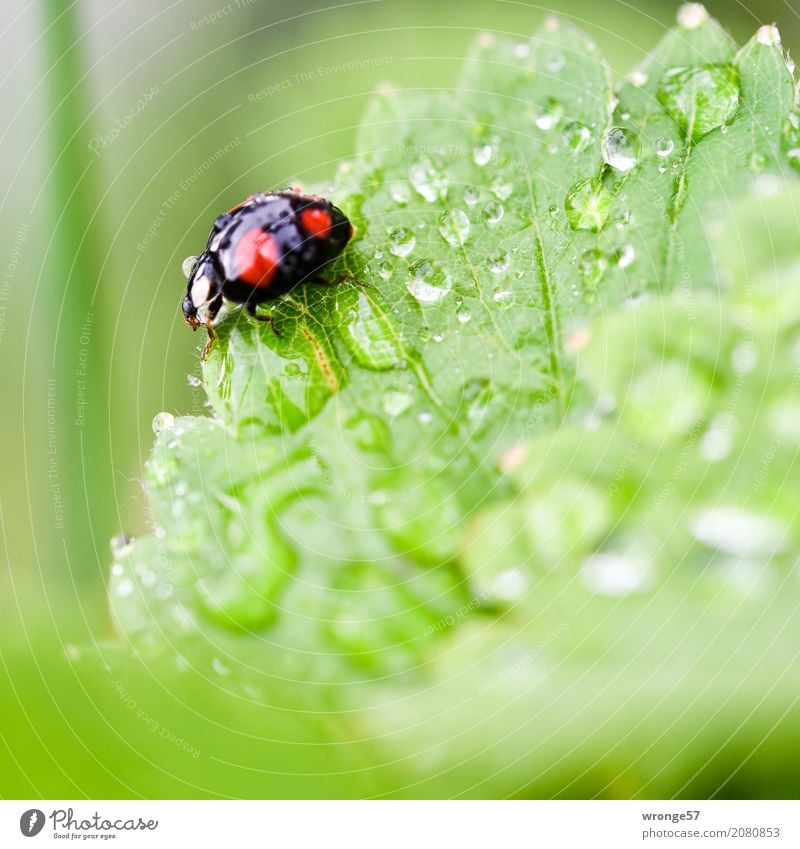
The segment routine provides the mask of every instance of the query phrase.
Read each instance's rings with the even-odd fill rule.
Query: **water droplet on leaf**
[[[429,260],[420,260],[410,268],[407,280],[408,291],[419,301],[429,303],[436,302],[442,299],[451,289],[452,283],[450,273],[436,262]]]
[[[631,130],[620,127],[612,127],[604,134],[601,144],[602,157],[605,162],[620,172],[626,172],[632,169],[638,162],[639,150],[639,143],[638,136]]]
[[[120,532],[111,538],[110,543],[111,552],[115,560],[123,558],[129,555],[133,549],[134,542],[134,538],[122,532]]]
[[[473,150],[473,159],[476,164],[481,167],[487,165],[491,159],[493,150],[491,145],[487,144],[483,144],[475,147]]]
[[[565,202],[565,208],[569,225],[575,230],[587,230],[598,232],[604,227],[608,219],[612,202],[612,195],[601,183],[597,183],[591,180],[581,180],[573,186],[567,195]]]
[[[469,235],[470,229],[470,223],[469,219],[464,211],[457,209],[452,209],[444,213],[440,218],[439,231],[443,238],[452,246],[461,246],[465,244]]]
[[[496,274],[502,273],[508,268],[510,260],[508,253],[504,249],[499,249],[489,253],[486,260],[486,263],[490,271]]]
[[[655,149],[657,156],[663,159],[671,155],[674,149],[674,143],[672,139],[660,135],[655,141]]]
[[[409,229],[402,227],[390,229],[389,236],[389,251],[394,255],[398,257],[404,257],[411,253],[415,246],[416,242],[416,238],[413,233]]]
[[[152,422],[152,427],[154,434],[158,435],[163,431],[173,428],[175,423],[175,418],[170,412],[159,412],[154,418]]]
[[[504,208],[502,204],[495,202],[490,202],[483,207],[483,214],[487,222],[491,226],[493,226],[501,220],[504,214]]]
[[[408,394],[395,391],[384,393],[382,400],[382,405],[385,413],[390,416],[394,417],[398,416],[408,409],[412,402],[411,398]]]
[[[705,7],[700,3],[693,2],[682,4],[678,10],[676,18],[679,26],[688,30],[694,30],[701,26],[709,19],[709,15]]]
[[[425,159],[411,166],[409,173],[409,178],[413,189],[426,200],[432,202],[444,197],[447,193],[447,180],[439,174],[429,160]]]
[[[564,129],[563,138],[564,143],[572,152],[577,153],[581,152],[589,146],[592,140],[592,134],[588,127],[578,122],[573,122],[566,125]]]
[[[563,115],[563,107],[558,101],[553,98],[549,98],[538,112],[535,121],[537,127],[542,130],[547,131],[553,129],[560,120]]]
[[[733,116],[739,104],[740,91],[737,68],[730,64],[723,64],[671,69],[662,79],[657,95],[660,102],[673,119],[678,123],[690,139],[696,140],[712,130],[726,124]]]

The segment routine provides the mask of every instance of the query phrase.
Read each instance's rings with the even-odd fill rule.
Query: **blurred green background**
[[[484,28],[528,36],[549,12],[571,18],[596,39],[618,75],[624,74],[651,48],[674,19],[676,3],[571,0],[552,7],[523,2],[370,0],[332,5],[305,1],[289,4],[256,0],[104,3],[6,0],[4,32],[0,34],[4,115],[0,219],[0,350],[3,356],[4,415],[0,420],[4,458],[0,500],[4,566],[0,578],[0,643],[8,684],[16,692],[32,643],[38,663],[76,643],[108,636],[104,599],[110,537],[122,530],[135,535],[147,529],[147,511],[139,480],[152,441],[151,420],[161,409],[177,414],[202,412],[203,395],[188,378],[197,371],[200,340],[180,321],[181,259],[200,250],[214,215],[255,190],[324,181],[349,154],[364,101],[381,80],[425,89],[449,87],[473,35]],[[789,51],[799,53],[800,16],[781,0],[731,4],[720,0],[706,4],[741,43],[762,23],[777,21]],[[28,702],[41,708],[39,720],[29,713],[26,734],[69,702],[76,682],[67,675],[42,687]],[[73,791],[109,795],[124,790],[89,781]],[[82,751],[79,733],[69,745]]]

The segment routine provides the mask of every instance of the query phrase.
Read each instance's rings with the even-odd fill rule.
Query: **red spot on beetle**
[[[280,263],[280,249],[274,238],[268,233],[257,227],[244,233],[237,244],[235,251],[235,261],[239,278],[257,287],[268,287]]]
[[[299,216],[301,226],[306,233],[315,238],[321,239],[325,238],[329,234],[332,224],[331,216],[326,210],[316,207],[307,207],[301,211]]]

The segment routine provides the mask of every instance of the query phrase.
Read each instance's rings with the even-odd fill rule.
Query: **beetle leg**
[[[315,283],[329,287],[335,286],[347,281],[351,281],[361,288],[371,288],[369,284],[362,280],[356,277],[351,273],[347,271],[342,271],[332,281],[318,274],[311,278]]]
[[[274,317],[270,314],[256,314],[256,306],[253,304],[248,304],[246,308],[249,315],[253,318],[259,321],[266,322],[270,324],[275,335],[279,337],[282,335],[275,326]]]
[[[212,324],[211,319],[209,319],[204,323],[208,333],[208,339],[202,353],[201,358],[202,362],[206,360],[215,343],[216,337]]]

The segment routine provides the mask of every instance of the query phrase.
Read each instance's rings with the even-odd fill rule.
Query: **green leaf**
[[[358,228],[357,238],[329,273],[336,286],[305,285],[273,305],[274,328],[237,313],[224,321],[202,376],[214,416],[181,418],[158,435],[146,478],[156,536],[137,543],[115,567],[111,590],[115,621],[135,644],[168,651],[173,640],[208,669],[235,666],[235,677],[336,683],[393,677],[387,698],[432,687],[413,704],[433,714],[472,687],[479,714],[518,696],[508,663],[546,649],[547,660],[522,674],[531,698],[559,705],[558,689],[578,674],[575,696],[583,703],[605,673],[617,675],[639,642],[610,654],[572,650],[601,626],[606,641],[616,647],[604,582],[642,592],[623,612],[637,641],[654,620],[669,633],[669,601],[681,598],[679,623],[691,622],[708,596],[724,592],[739,605],[749,572],[737,583],[715,570],[694,596],[694,577],[650,565],[643,553],[654,540],[664,540],[664,560],[687,549],[705,564],[693,531],[706,508],[670,534],[671,511],[660,509],[653,479],[668,478],[684,445],[695,451],[733,388],[716,357],[747,359],[730,304],[713,294],[729,273],[712,256],[709,236],[720,229],[717,206],[786,171],[793,82],[778,43],[757,37],[739,52],[717,24],[694,9],[615,95],[597,46],[575,28],[552,19],[528,42],[487,33],[478,37],[453,92],[379,90],[365,113],[353,158],[322,191],[343,207]],[[360,699],[332,690],[331,696],[406,745],[401,708],[377,718],[385,686]],[[488,723],[470,746],[457,739],[441,755],[448,765],[497,743],[497,727]],[[588,707],[564,741],[543,746],[547,763],[595,722]],[[648,672],[661,655],[655,645],[640,657]],[[656,688],[661,695],[681,679],[674,669]],[[645,688],[630,706],[645,710],[654,690]],[[652,613],[646,590],[665,587]],[[510,750],[508,783],[520,786]],[[751,524],[773,540],[778,526]],[[702,465],[695,462],[686,474],[694,486]],[[593,555],[584,585],[574,577]],[[568,641],[547,637],[565,624]],[[472,709],[459,720],[467,737]],[[483,633],[498,652],[483,652]],[[640,449],[626,461],[632,438]],[[524,738],[533,747],[541,728]],[[583,604],[587,621],[574,621]]]

